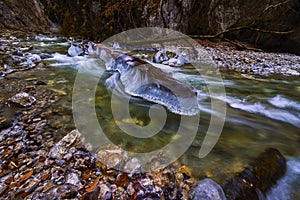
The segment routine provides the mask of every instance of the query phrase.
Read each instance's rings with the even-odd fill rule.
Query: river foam
[[[269,103],[270,103],[274,106],[278,108],[292,108],[297,110],[300,111],[300,103],[290,100],[281,95],[277,95],[273,98],[269,99]]]
[[[252,103],[248,102],[245,100],[232,97],[227,97],[227,101],[229,105],[233,108],[239,109],[250,113],[257,114],[264,116],[271,119],[278,120],[283,122],[288,123],[300,128],[300,119],[299,115],[295,114],[283,109],[282,105],[278,108],[269,106],[261,102],[256,102]],[[269,101],[274,101],[274,97]]]
[[[276,186],[271,189],[267,194],[267,200],[295,200],[300,198],[300,158],[296,159],[297,158],[293,158],[288,160],[287,165],[287,170],[286,175],[279,180],[276,185]]]

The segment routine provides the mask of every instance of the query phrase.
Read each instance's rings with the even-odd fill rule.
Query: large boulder
[[[269,191],[286,172],[287,165],[286,164],[286,160],[284,157],[277,149],[269,148],[262,153],[241,172],[236,175],[225,184],[223,188],[227,199],[234,200],[259,200],[264,199],[267,191]]]

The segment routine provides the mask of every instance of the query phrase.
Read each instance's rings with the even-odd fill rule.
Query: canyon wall
[[[221,33],[223,37],[252,44],[260,48],[291,52],[300,54],[300,2],[296,0],[214,0],[205,1],[191,0],[151,0],[147,1],[129,0],[124,1],[114,0],[78,0],[74,1],[68,0],[64,1],[58,0],[30,0],[26,1],[8,0],[2,0],[0,3],[0,28],[17,29],[47,33],[50,31],[59,31],[60,34],[68,36],[77,36],[88,39],[101,41],[119,32],[138,27],[155,26],[170,28],[192,35],[213,35]]]

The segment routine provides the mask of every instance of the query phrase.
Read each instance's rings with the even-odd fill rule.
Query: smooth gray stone
[[[212,180],[208,178],[207,178],[198,182],[198,184],[192,192],[191,197],[194,200],[226,200],[225,194],[224,194],[223,190],[220,185],[219,185],[215,182]]]

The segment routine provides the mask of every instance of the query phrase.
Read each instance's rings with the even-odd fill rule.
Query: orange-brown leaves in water
[[[6,184],[8,184],[14,181],[14,177],[12,176],[8,178],[3,182]]]
[[[22,185],[26,180],[28,180],[33,173],[34,170],[32,170],[26,173],[26,174],[22,176],[18,182],[12,183],[9,187],[10,189],[15,187],[18,186]]]
[[[98,183],[99,181],[99,177],[97,177],[93,183],[88,187],[85,189],[86,192],[90,192],[94,190],[94,189]]]
[[[21,177],[18,185],[20,185],[24,183],[24,182],[30,178],[33,173],[34,170],[30,170],[30,171],[26,173],[26,174]]]
[[[123,187],[127,186],[129,182],[128,174],[127,173],[123,173],[121,174],[120,174],[117,176],[116,185],[120,187],[120,186]]]
[[[85,180],[89,178],[91,173],[91,170],[90,169],[88,170],[84,173],[82,175],[82,179]]]
[[[22,199],[29,195],[31,193],[24,191],[22,191],[18,193],[14,196],[17,198],[22,198]]]
[[[130,197],[130,200],[136,200],[137,198],[137,192],[133,192],[135,193]]]
[[[50,176],[50,173],[47,173],[45,174],[41,177],[42,182],[43,181],[44,181],[50,178],[51,174]]]

